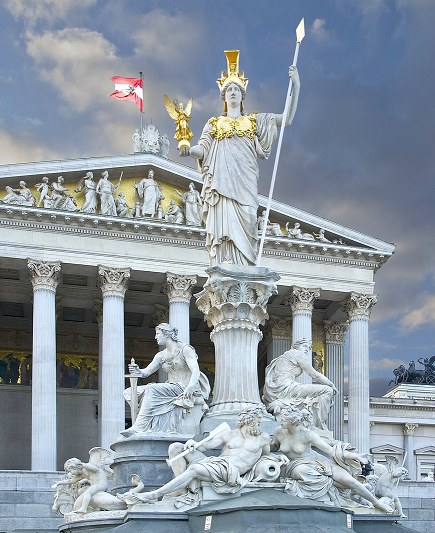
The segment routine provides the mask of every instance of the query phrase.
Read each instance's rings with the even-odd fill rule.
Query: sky
[[[133,0],[0,0],[0,164],[132,153],[131,135],[140,122],[135,104],[107,98],[114,89],[111,76],[138,77],[139,70],[144,73],[144,119],[172,138],[174,126],[163,105],[163,94],[185,103],[193,96],[194,104],[190,126],[197,139],[207,118],[221,113],[222,105],[215,81],[226,67],[224,49],[240,49],[240,67],[249,79],[245,110],[282,113],[288,82],[287,70],[292,61],[295,44],[295,30],[301,18],[305,16],[306,36],[301,45],[298,64],[301,82],[299,105],[292,127],[286,130],[274,197],[283,202],[396,245],[396,252],[375,276],[378,301],[372,312],[370,327],[370,395],[384,395],[397,365],[435,355],[435,154],[434,143],[435,117],[434,0],[219,0],[149,1]],[[273,160],[260,164],[260,192],[267,195]],[[176,141],[172,140],[169,158],[177,160]]]

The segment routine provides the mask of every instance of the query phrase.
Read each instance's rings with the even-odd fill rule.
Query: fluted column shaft
[[[29,274],[33,287],[33,349],[32,372],[32,435],[31,468],[35,471],[57,471],[56,389],[56,308],[55,295],[61,267],[60,261],[51,263],[28,259]]]
[[[344,354],[345,334],[349,327],[347,323],[324,321],[324,327],[326,338],[326,375],[334,384],[338,390],[338,394],[334,396],[334,404],[331,408],[328,421],[328,427],[333,434],[334,438],[340,441],[344,441]]]
[[[349,385],[348,408],[348,428],[349,442],[363,453],[368,452],[370,448],[369,392],[369,320],[372,306],[376,303],[377,299],[376,295],[369,295],[352,293],[343,304],[343,308],[348,312],[349,320]]]
[[[99,386],[101,390],[101,403],[100,408],[101,412],[100,437],[101,446],[107,448],[118,438],[120,431],[125,430],[125,408],[123,394],[125,386],[124,376],[125,372],[124,347],[124,298],[130,275],[130,268],[118,269],[98,266],[99,281],[103,298],[103,330],[101,372],[101,382]]]
[[[414,462],[414,433],[417,426],[418,428],[418,424],[408,423],[403,424],[404,442],[404,449],[406,456],[404,466],[408,471],[408,475],[410,480],[416,480],[416,476]]]
[[[169,324],[178,329],[178,336],[179,340],[188,344],[190,343],[190,316],[189,312],[190,302],[192,295],[192,291],[197,281],[197,277],[193,275],[183,275],[173,274],[168,272],[166,282],[163,287],[164,292],[167,294],[169,302]]]
[[[304,338],[310,341],[312,340],[312,315],[315,299],[320,296],[320,289],[308,289],[294,286],[285,301],[285,304],[291,306],[292,312],[292,344],[301,339]],[[308,384],[312,382],[312,378],[304,372],[297,380],[300,383]],[[312,352],[309,356],[311,361]]]

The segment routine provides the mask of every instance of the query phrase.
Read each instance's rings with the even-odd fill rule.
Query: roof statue
[[[224,113],[220,116],[211,118],[205,126],[197,145],[190,148],[186,146],[180,148],[180,156],[191,156],[197,160],[199,169],[203,174],[203,187],[201,195],[203,203],[203,218],[206,228],[206,245],[211,266],[223,263],[230,263],[238,265],[251,265],[255,263],[258,237],[257,220],[259,171],[257,158],[268,159],[279,128],[290,125],[296,111],[300,84],[296,67],[290,67],[289,75],[295,84],[288,113],[285,117],[281,114],[267,113],[245,113],[243,106],[248,80],[239,69],[239,50],[225,51],[227,62],[227,69],[217,81],[224,104]]]
[[[174,138],[179,141],[178,147],[179,151],[182,147],[190,148],[190,144],[189,141],[194,137],[188,125],[190,119],[193,102],[192,97],[185,108],[183,108],[183,104],[176,99],[175,98],[172,102],[166,94],[164,96],[164,101],[167,111],[171,118],[175,120],[176,130]]]

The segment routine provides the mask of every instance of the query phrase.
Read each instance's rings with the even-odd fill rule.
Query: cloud
[[[379,348],[386,351],[395,349],[399,348],[397,344],[393,344],[383,341],[379,340],[375,340],[370,342],[370,347],[374,347]]]
[[[406,314],[400,321],[400,325],[404,328],[408,328],[412,330],[420,327],[424,325],[431,324],[435,325],[435,294],[424,293],[422,297],[420,305]]]
[[[56,89],[60,96],[74,111],[82,112],[88,109],[90,105],[108,95],[100,89],[102,82],[109,79],[113,74],[116,61],[116,47],[104,38],[101,33],[84,28],[67,28],[59,31],[48,31],[40,35],[27,33],[27,52],[34,60],[40,78]]]
[[[53,150],[42,144],[38,143],[34,137],[27,136],[23,138],[14,137],[5,131],[0,130],[0,144],[1,148],[0,153],[0,164],[9,164],[26,162],[31,161],[51,160],[59,158],[59,154]]]
[[[326,28],[326,20],[318,18],[315,19],[310,28],[310,37],[313,38],[324,45],[325,44],[336,44],[337,40]]]
[[[370,363],[371,368],[379,371],[382,370],[387,370],[391,373],[394,368],[396,368],[401,364],[404,362],[400,359],[383,358],[379,360],[371,360]]]
[[[86,9],[96,4],[98,0],[5,0],[4,4],[6,8],[16,19],[23,18],[26,24],[29,28],[34,26],[37,22],[41,20],[52,23],[58,19],[66,19],[73,10]]]

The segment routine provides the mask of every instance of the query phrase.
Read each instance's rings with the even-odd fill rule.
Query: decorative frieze
[[[114,295],[124,297],[127,289],[131,268],[113,268],[100,265],[98,266],[99,286],[101,288],[103,296]]]
[[[334,322],[325,320],[323,324],[324,324],[324,329],[326,337],[326,342],[336,344],[345,344],[346,333],[349,328],[349,322]]]
[[[276,339],[291,339],[292,333],[292,317],[282,316],[270,315],[263,329],[264,335],[265,340]]]
[[[60,280],[59,274],[61,269],[61,262],[50,262],[28,259],[29,278],[33,286],[33,291],[40,289],[55,291]]]
[[[156,326],[162,323],[168,323],[169,321],[169,307],[158,304],[155,304],[155,310],[152,316],[152,319],[155,326]]]
[[[293,316],[303,314],[312,314],[315,299],[320,296],[320,289],[310,289],[294,286],[293,286],[289,294],[284,301],[285,305],[291,306]]]
[[[352,292],[347,299],[342,302],[342,309],[348,313],[349,320],[364,319],[369,320],[371,312],[372,307],[377,303],[377,295],[371,294],[361,294]]]
[[[197,279],[197,275],[180,275],[167,272],[166,275],[166,281],[163,285],[163,291],[168,297],[169,302],[180,301],[190,303],[193,289],[196,285]]]

